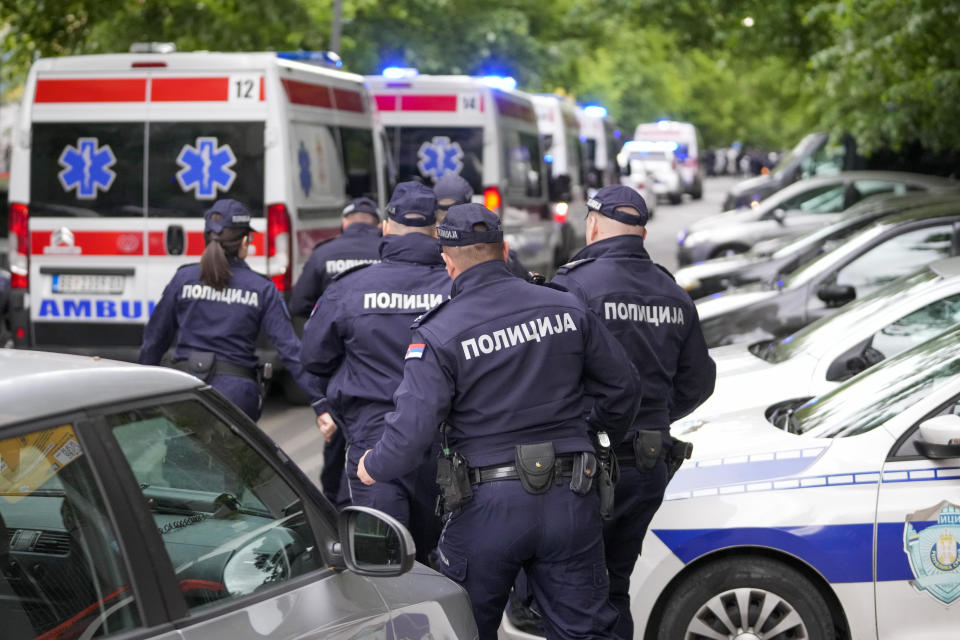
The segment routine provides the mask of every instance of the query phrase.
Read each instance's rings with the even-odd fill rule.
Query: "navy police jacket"
[[[179,269],[165,289],[147,324],[139,356],[140,364],[157,365],[179,331],[173,354],[174,359],[184,359],[192,351],[215,352],[218,358],[252,369],[259,365],[255,349],[261,329],[267,334],[287,368],[307,395],[315,400],[321,396],[319,381],[304,372],[299,359],[300,344],[291,324],[290,317],[275,285],[264,276],[252,271],[243,259],[233,258],[229,260],[232,275],[226,287],[220,291],[202,283],[200,264],[185,265]]]
[[[669,423],[690,413],[713,393],[716,375],[716,365],[709,356],[700,326],[695,304],[669,273],[650,260],[640,236],[626,235],[606,239],[587,246],[576,255],[574,261],[560,268],[553,281],[574,293],[603,320],[608,329],[615,335],[642,376],[644,395],[637,421],[637,429],[669,429]]]
[[[292,314],[300,316],[309,316],[319,298],[337,275],[358,265],[374,263],[379,260],[378,250],[381,236],[380,227],[357,222],[347,227],[340,235],[316,245],[293,289],[290,300],[290,310]]]
[[[316,407],[329,411],[343,420],[344,434],[351,445],[369,447],[379,439],[383,426],[383,418],[393,407],[392,396],[402,378],[404,356],[410,343],[411,323],[419,316],[449,297],[451,280],[445,269],[436,238],[414,233],[406,235],[388,235],[381,240],[380,263],[356,269],[337,278],[326,291],[304,330],[301,358],[305,368],[320,379],[327,398]]]
[[[514,463],[515,445],[553,441],[557,454],[594,450],[587,429],[606,429],[612,437],[621,437],[633,422],[640,400],[639,377],[615,339],[595,315],[570,293],[547,286],[532,285],[512,275],[503,261],[495,260],[473,266],[455,279],[449,301],[425,315],[414,326],[414,335],[406,354],[403,379],[394,396],[395,410],[387,415],[384,434],[365,459],[365,468],[375,480],[390,480],[412,470],[435,440],[441,422],[449,424],[449,445],[475,467]],[[587,418],[582,411],[584,392],[596,399]]]

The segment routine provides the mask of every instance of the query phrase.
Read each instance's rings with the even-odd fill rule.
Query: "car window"
[[[378,198],[376,176],[376,164],[374,151],[373,132],[368,129],[341,127],[340,131],[342,156],[344,169],[346,173],[346,190],[348,198],[368,197],[376,201]]]
[[[482,127],[445,127],[392,127],[388,129],[389,149],[398,172],[397,182],[413,180],[424,181],[428,184],[449,173],[458,174],[470,184],[476,194],[483,193],[482,174],[483,165],[484,131]]]
[[[120,556],[117,538],[92,475],[88,459],[72,425],[65,424],[0,441],[0,637],[11,640],[39,638],[101,638],[139,626],[139,616],[126,570]]]
[[[837,285],[848,285],[854,287],[858,297],[889,281],[917,270],[936,259],[949,256],[951,252],[952,227],[948,224],[907,231],[880,243],[846,265],[837,272],[836,281]]]
[[[539,140],[537,135],[504,128],[503,132],[506,173],[508,184],[508,188],[511,192],[530,197],[538,197],[542,194],[541,175],[541,157],[539,149]]]
[[[784,210],[787,215],[805,213],[834,213],[844,210],[844,194],[845,188],[843,184],[832,184],[819,186],[797,195],[781,203],[780,208]]]
[[[936,301],[897,320],[874,334],[871,346],[882,354],[885,358],[889,358],[917,345],[948,329],[960,321],[960,294]]]
[[[906,193],[906,186],[904,183],[884,180],[854,180],[853,185],[859,197],[855,200],[859,200],[879,194],[893,194],[902,195]]]
[[[143,491],[189,607],[194,609],[223,600],[243,596],[319,568],[320,555],[297,494],[247,442],[198,401],[183,401],[136,409],[105,416]]]
[[[918,457],[920,455],[914,443],[922,439],[918,421],[908,432],[906,437],[892,453],[891,458],[901,458]],[[956,415],[960,416],[960,397],[955,397],[942,409],[934,414],[926,417],[921,422],[942,415]]]

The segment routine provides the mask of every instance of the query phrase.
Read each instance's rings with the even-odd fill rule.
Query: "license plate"
[[[66,274],[57,274],[52,276],[52,293],[61,293],[116,294],[123,294],[126,276],[120,275],[88,275]]]

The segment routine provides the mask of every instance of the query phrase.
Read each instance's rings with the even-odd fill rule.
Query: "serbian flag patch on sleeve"
[[[410,344],[406,353],[405,359],[418,358],[416,359],[422,358],[424,352],[425,344],[420,343],[418,344]]]

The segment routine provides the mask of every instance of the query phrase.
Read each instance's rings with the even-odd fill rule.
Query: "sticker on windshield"
[[[945,604],[950,604],[960,598],[960,507],[943,500],[934,507],[916,512],[907,516],[904,531],[904,550],[915,578],[911,583],[918,591],[924,591]]]
[[[0,441],[0,496],[9,503],[14,503],[28,496],[42,486],[62,469],[83,454],[72,425],[62,425],[54,428]]]
[[[214,200],[220,191],[229,191],[237,174],[230,168],[236,163],[236,157],[229,144],[219,145],[217,137],[197,137],[195,147],[188,144],[183,146],[176,160],[181,169],[175,174],[181,189],[185,192],[193,190],[196,200]]]
[[[455,174],[459,175],[463,167],[464,151],[458,142],[451,142],[450,138],[445,136],[438,136],[429,141],[421,143],[418,152],[418,168],[423,176],[432,178],[436,180],[448,174]]]
[[[116,162],[116,156],[109,145],[100,146],[97,137],[82,137],[77,140],[77,146],[67,145],[60,154],[58,162],[63,168],[57,176],[65,192],[73,190],[77,198],[86,200],[95,199],[99,192],[108,192],[117,175],[111,168]]]

